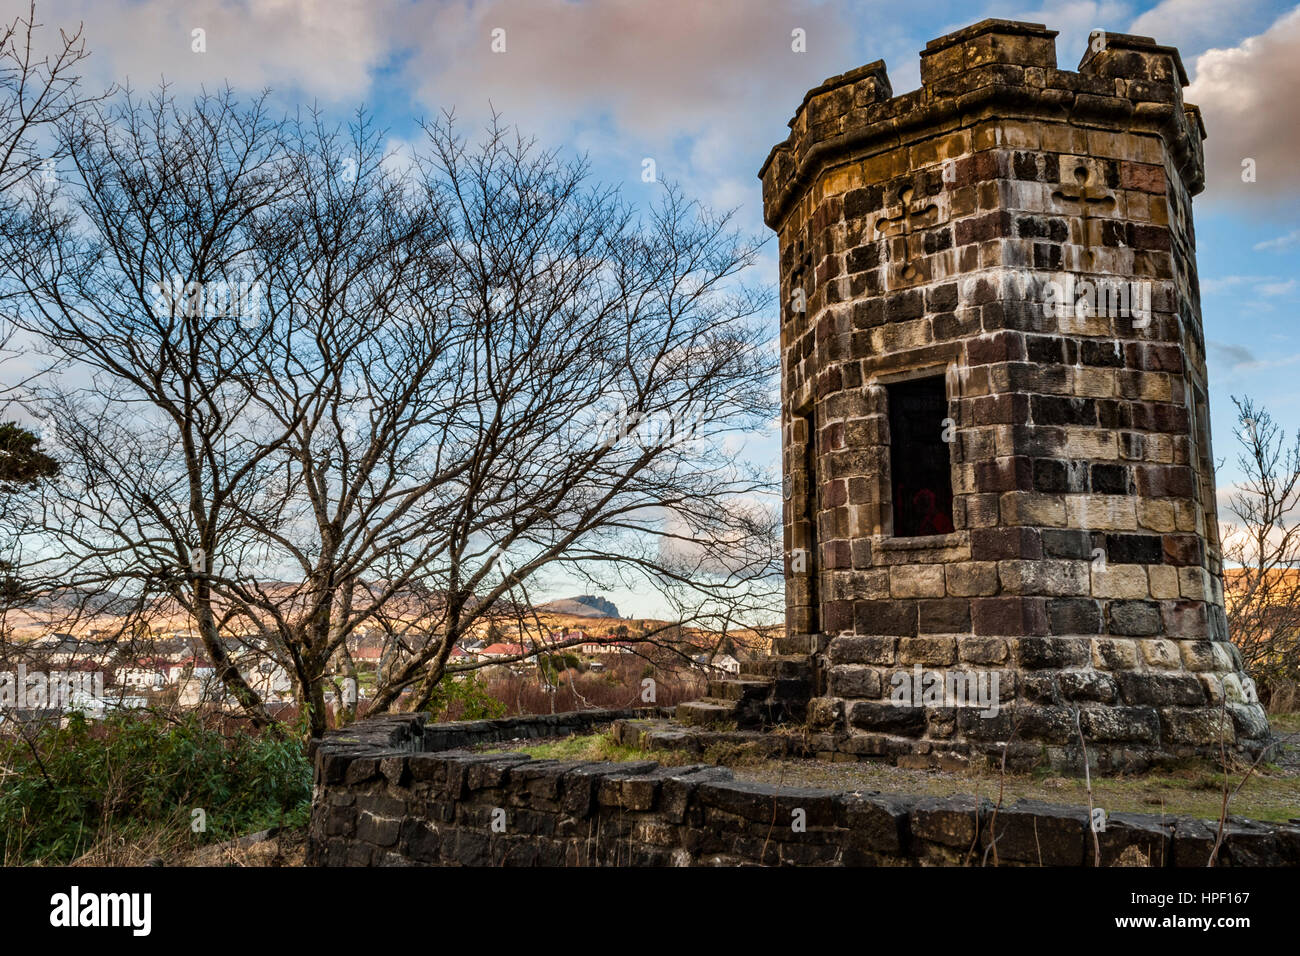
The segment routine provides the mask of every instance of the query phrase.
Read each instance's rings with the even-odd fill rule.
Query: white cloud
[[[745,539],[742,533],[723,530],[708,530],[698,537],[690,522],[672,509],[664,508],[662,512],[663,519],[658,540],[658,556],[660,560],[679,567],[692,568],[697,573],[708,575],[748,574],[761,569],[772,556],[766,549],[771,541],[757,542]],[[774,501],[752,495],[730,497],[724,505],[730,514],[751,520],[760,526],[778,520],[780,505]]]
[[[54,42],[58,28],[75,29],[78,22],[84,22],[86,45],[91,54],[85,75],[98,85],[128,80],[138,88],[153,88],[163,76],[181,90],[192,91],[205,84],[210,89],[226,83],[247,94],[268,86],[284,91],[293,89],[326,103],[361,99],[369,89],[373,71],[382,65],[390,46],[385,35],[399,6],[394,0],[334,0],[327,4],[306,0],[189,0],[184,4],[153,0],[122,5],[93,0],[65,0],[55,8],[38,9],[39,22],[46,24],[47,42]],[[206,52],[193,51],[195,30],[202,30]]]
[[[1256,357],[1247,347],[1235,344],[1212,341],[1206,342],[1210,352],[1215,359],[1229,365],[1234,369],[1245,366],[1254,366],[1257,362]]]
[[[427,104],[462,106],[476,112],[488,101],[533,125],[541,116],[589,125],[599,120],[644,137],[664,137],[728,127],[749,116],[762,115],[769,130],[779,129],[807,89],[827,76],[854,66],[851,33],[835,9],[806,2],[782,8],[734,0],[705,4],[684,0],[648,4],[631,0],[602,0],[598,3],[561,0],[491,0],[485,3],[441,5],[420,10],[431,20],[415,37],[422,54],[409,63],[421,99]],[[791,51],[791,31],[796,27],[807,31],[808,53]],[[491,51],[492,30],[505,30],[505,53]],[[750,108],[735,115],[742,103]]]
[[[1126,32],[1154,37],[1160,44],[1176,46],[1185,57],[1222,42],[1226,34],[1246,21],[1253,20],[1261,5],[1258,0],[1163,0],[1154,7],[1138,16]]]
[[[1214,295],[1223,294],[1231,290],[1242,290],[1239,295],[1275,296],[1285,294],[1295,288],[1296,284],[1295,280],[1273,275],[1243,275],[1238,274],[1209,278],[1201,278],[1200,285],[1202,295]]]
[[[1218,294],[1240,285],[1253,277],[1232,275],[1214,278],[1202,278],[1200,282],[1201,295],[1211,295]]]
[[[1275,206],[1278,197],[1300,192],[1300,165],[1295,158],[1300,149],[1300,70],[1300,7],[1280,17],[1268,30],[1229,49],[1210,49],[1196,60],[1195,79],[1186,92],[1187,101],[1201,106],[1208,132],[1206,143],[1206,198]],[[1247,158],[1255,160],[1256,182],[1242,182],[1242,162]]]
[[[462,0],[414,3],[396,0],[197,0],[181,5],[162,0],[109,3],[98,0],[66,0],[57,10],[40,11],[50,35],[83,21],[91,59],[84,74],[93,87],[124,81],[145,92],[165,77],[181,97],[228,83],[245,95],[271,86],[284,106],[319,101],[323,106],[347,108],[376,96],[397,89],[428,115],[454,108],[465,132],[473,134],[492,107],[502,112],[505,122],[540,136],[547,146],[592,153],[604,178],[626,168],[628,184],[639,184],[642,157],[656,158],[661,179],[670,177],[713,206],[747,205],[749,226],[759,226],[757,169],[807,91],[827,77],[859,65],[858,26],[889,5],[872,0],[854,11],[811,0],[779,6],[729,0],[706,4],[683,0]],[[877,30],[871,44],[897,45],[899,28]],[[807,53],[792,52],[791,31],[806,31]],[[492,30],[505,29],[505,53],[492,52]],[[194,29],[205,30],[206,53],[192,52]],[[908,60],[916,61],[915,43],[908,43]]]
[[[1216,374],[1223,373],[1231,377],[1244,372],[1253,372],[1288,367],[1300,362],[1300,353],[1268,359],[1260,359],[1247,347],[1235,344],[1209,341],[1207,346],[1211,363],[1215,368]]]
[[[404,61],[403,78],[416,102],[429,112],[454,107],[465,132],[471,133],[493,107],[506,122],[538,135],[546,145],[590,154],[601,178],[627,186],[632,200],[640,199],[642,159],[655,159],[659,181],[672,180],[715,209],[744,206],[737,226],[760,231],[761,193],[756,173],[771,147],[788,135],[787,123],[809,88],[862,62],[856,27],[890,8],[880,0],[852,9],[805,0],[777,6],[737,0],[662,0],[651,5],[638,0],[489,0],[485,2],[421,7],[424,23],[404,29],[416,50]],[[807,53],[792,52],[790,35],[796,27],[806,32]],[[492,52],[492,30],[504,29],[505,53]],[[914,42],[907,58],[917,60]]]
[[[1281,249],[1294,244],[1300,241],[1300,229],[1297,229],[1272,239],[1259,242],[1255,244],[1252,248],[1257,251]]]

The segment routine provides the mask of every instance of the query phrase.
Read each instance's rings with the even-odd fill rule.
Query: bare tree
[[[772,512],[752,500],[769,488],[764,476],[741,467],[726,440],[771,421],[773,365],[762,328],[752,320],[768,305],[764,294],[732,282],[752,261],[757,247],[730,232],[728,216],[714,217],[669,187],[643,218],[614,191],[588,187],[586,164],[563,160],[496,124],[471,148],[448,121],[426,127],[429,155],[419,164],[425,190],[441,199],[452,267],[449,316],[461,347],[451,363],[463,371],[440,425],[456,442],[457,455],[440,458],[445,474],[426,503],[433,521],[423,568],[447,599],[436,641],[395,669],[376,696],[375,707],[392,707],[403,687],[413,688],[409,707],[424,707],[458,642],[504,600],[527,599],[527,584],[543,572],[559,568],[610,574],[678,596],[684,616],[725,613],[733,600],[751,596],[756,577],[772,568]]]
[[[0,28],[0,195],[8,200],[34,179],[53,179],[53,166],[60,157],[57,127],[90,101],[104,97],[88,97],[81,94],[78,67],[87,56],[80,24],[72,33],[61,30],[59,39],[50,53],[42,54],[35,36],[41,27],[36,18],[36,3],[32,0],[26,17],[19,16]]]
[[[496,122],[471,146],[447,119],[427,126],[424,152],[398,163],[362,113],[347,131],[328,130],[317,117],[271,120],[262,101],[241,107],[227,91],[181,109],[166,93],[81,111],[64,133],[75,176],[63,197],[39,204],[27,229],[43,241],[10,245],[4,270],[24,296],[18,320],[71,369],[41,386],[41,408],[72,460],[57,484],[42,490],[45,577],[87,585],[131,582],[139,595],[173,603],[192,616],[225,688],[258,721],[269,717],[235,660],[247,649],[269,657],[291,673],[316,734],[326,728],[325,686],[348,663],[348,639],[367,627],[394,634],[371,710],[426,707],[457,645],[493,617],[514,615],[553,571],[661,589],[687,621],[736,620],[740,608],[771,610],[776,541],[769,475],[742,465],[735,442],[774,418],[774,357],[760,319],[770,299],[742,282],[759,246],[669,187],[645,210],[590,182],[587,164],[547,151]]]
[[[34,0],[25,15],[0,25],[0,244],[17,243],[26,220],[21,207],[32,194],[49,190],[61,154],[57,126],[89,103],[102,98],[82,95],[78,70],[87,54],[80,25],[72,32],[62,31],[47,53],[43,53]],[[30,518],[13,492],[56,474],[59,468],[35,434],[12,420],[0,422],[0,639],[7,639],[5,611],[28,590],[19,573],[18,529],[28,524]],[[14,369],[25,348],[8,316],[0,312],[0,366],[5,366],[0,388],[0,413],[7,416],[22,399],[35,371],[29,367]],[[0,284],[0,305],[10,289]]]
[[[244,315],[204,308],[204,291],[220,284],[256,282],[268,264],[256,256],[258,230],[290,185],[282,123],[269,120],[262,99],[244,108],[228,93],[201,97],[189,108],[178,107],[165,89],[145,103],[127,93],[117,105],[89,104],[60,127],[70,169],[60,180],[63,188],[34,200],[22,239],[3,248],[7,280],[23,295],[14,317],[64,369],[34,389],[37,414],[49,425],[66,460],[60,481],[42,486],[43,538],[30,549],[41,555],[33,568],[54,584],[87,590],[113,586],[146,602],[167,597],[191,614],[221,681],[257,722],[269,721],[261,702],[233,664],[221,634],[228,610],[218,604],[207,569],[213,556],[257,547],[243,531],[242,513],[268,475],[275,437],[257,433],[246,411],[251,397],[232,374],[256,352],[268,330]]]
[[[28,221],[21,208],[33,193],[47,192],[55,181],[57,165],[63,154],[57,128],[80,109],[111,94],[111,90],[95,96],[83,94],[78,69],[87,56],[81,26],[70,32],[62,30],[48,52],[41,53],[41,25],[37,20],[35,0],[31,1],[27,14],[0,25],[0,242],[16,242]],[[7,316],[0,313],[0,362],[9,365],[7,372],[12,373],[12,360],[22,347]],[[0,387],[0,414],[20,398],[31,369],[22,369],[18,380],[8,373]],[[9,290],[0,285],[0,304]]]
[[[1235,434],[1241,446],[1237,461],[1242,477],[1228,498],[1230,511],[1237,523],[1229,525],[1224,532],[1225,592],[1230,633],[1242,653],[1248,671],[1259,680],[1261,695],[1272,709],[1294,707],[1300,674],[1300,524],[1296,523],[1300,506],[1300,431],[1291,441],[1268,412],[1248,398],[1233,400],[1238,412]]]

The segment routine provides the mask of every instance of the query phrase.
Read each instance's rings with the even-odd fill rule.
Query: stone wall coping
[[[522,738],[572,735],[576,726],[596,727],[617,720],[664,716],[667,712],[661,707],[609,709],[438,723],[430,723],[426,713],[387,714],[360,720],[346,727],[331,730],[309,742],[309,754],[315,759],[320,753],[349,753],[373,755],[377,751],[399,753],[432,750],[445,751]],[[430,741],[438,745],[431,748],[427,746]]]
[[[455,834],[483,815],[479,791],[527,809],[521,819],[537,821],[548,812],[623,828],[629,815],[644,814],[660,840],[670,827],[679,829],[679,848],[718,840],[718,834],[696,834],[688,819],[689,808],[720,825],[737,827],[733,854],[709,852],[699,862],[986,862],[990,828],[997,833],[997,858],[1008,863],[1071,866],[1094,865],[1094,851],[1086,808],[1022,800],[1002,808],[967,795],[940,797],[832,790],[737,781],[730,770],[706,765],[662,766],[650,760],[625,763],[534,759],[522,753],[483,754],[455,748],[431,753],[409,746],[429,731],[467,738],[530,724],[546,729],[575,719],[585,723],[628,711],[598,711],[530,718],[429,725],[422,714],[375,718],[327,735],[316,748],[317,782],[309,841],[309,864],[378,862],[404,824],[428,800],[442,801],[441,816],[426,822]],[[1205,866],[1216,839],[1218,820],[1115,812],[1098,838],[1104,865],[1113,865],[1133,845],[1164,866]],[[1300,865],[1300,827],[1232,817],[1227,821],[1220,865]],[[799,811],[814,838],[803,842],[771,822]],[[366,805],[366,827],[348,810],[341,832],[335,810]],[[554,839],[546,828],[512,838],[543,842]],[[476,854],[482,854],[481,838],[473,834],[453,845],[472,843]],[[384,834],[382,845],[367,845],[369,832]],[[748,834],[767,834],[751,842]]]
[[[989,18],[928,41],[924,53],[932,53],[988,33],[1037,37],[1052,40],[1059,35],[1059,31],[1047,29],[1044,24],[1024,21],[1018,21],[996,18]]]

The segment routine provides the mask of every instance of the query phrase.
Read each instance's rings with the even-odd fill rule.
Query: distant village
[[[119,629],[99,627],[78,634],[55,631],[6,641],[0,661],[0,719],[29,720],[63,718],[75,711],[96,720],[115,710],[163,706],[177,708],[222,707],[230,703],[196,632],[172,629],[124,638]],[[540,664],[594,674],[616,669],[619,662],[643,658],[671,669],[693,672],[703,679],[738,675],[743,661],[766,650],[766,639],[749,631],[744,639],[720,639],[723,635],[680,628],[652,631],[653,622],[601,617],[575,623],[565,614],[565,623],[543,623],[540,630],[511,628],[492,622],[451,650],[448,679],[510,677],[535,678],[551,691]],[[387,660],[400,646],[421,648],[430,636],[412,630],[396,636],[381,631],[360,629],[346,644],[346,657],[339,654],[334,685],[340,693],[326,692],[326,704],[364,704]],[[227,644],[232,659],[245,679],[274,713],[296,705],[295,684],[283,665],[244,636]],[[74,688],[70,693],[54,694],[55,675],[95,675],[94,693],[87,681],[67,680],[59,686]],[[51,675],[49,690],[34,694],[30,674]]]

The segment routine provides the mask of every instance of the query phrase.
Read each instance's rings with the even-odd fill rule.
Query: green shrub
[[[6,862],[69,863],[96,842],[109,836],[128,842],[162,828],[176,828],[176,843],[211,843],[279,824],[302,825],[310,812],[311,767],[300,738],[237,732],[226,734],[203,726],[196,714],[172,719],[139,711],[93,723],[74,713],[66,727],[46,726],[29,744],[11,738],[0,743],[5,779],[0,792],[0,829],[4,834]],[[207,828],[198,834],[191,830],[192,810],[203,809]]]
[[[566,670],[573,670],[581,674],[583,669],[582,660],[574,653],[557,653],[555,654],[539,656],[538,661],[542,673],[550,683],[555,683],[559,678],[560,674]]]
[[[505,703],[490,694],[484,679],[473,673],[444,677],[436,686],[426,709],[433,719],[441,721],[490,719],[504,716],[508,710]]]

